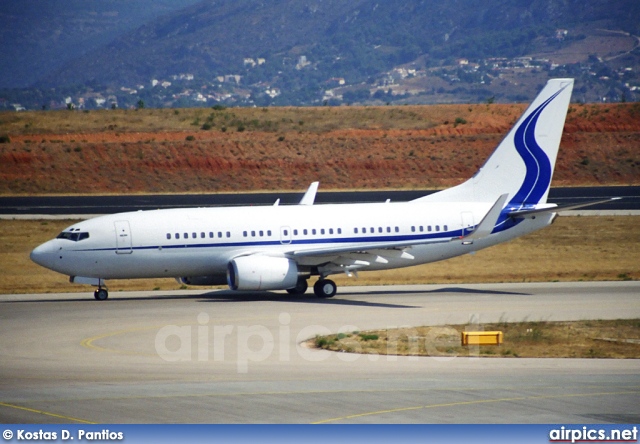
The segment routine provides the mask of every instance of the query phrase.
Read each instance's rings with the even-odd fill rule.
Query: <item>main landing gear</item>
[[[303,294],[307,291],[308,287],[308,284],[306,279],[302,278],[300,278],[297,283],[295,287],[285,290],[290,294],[295,295],[299,295]]]
[[[337,291],[337,287],[335,283],[331,280],[327,279],[319,279],[314,285],[314,292],[317,297],[322,298],[330,298],[334,296]]]
[[[94,291],[94,298],[97,300],[103,301],[107,299],[108,297],[108,290],[104,288],[100,287]]]
[[[314,292],[317,297],[322,298],[330,298],[334,296],[337,291],[337,287],[335,283],[331,280],[327,279],[319,279],[314,285]],[[285,290],[290,294],[295,295],[300,295],[305,293],[308,288],[308,284],[306,279],[301,279],[297,282],[296,287]]]

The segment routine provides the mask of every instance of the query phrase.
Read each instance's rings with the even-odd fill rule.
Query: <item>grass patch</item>
[[[636,359],[640,358],[640,318],[629,320],[609,320],[566,322],[547,322],[493,323],[470,326],[460,325],[441,327],[422,327],[374,331],[363,333],[342,334],[316,337],[313,342],[316,347],[332,351],[385,355],[453,357],[474,357],[577,358],[597,358]],[[472,330],[490,331],[501,330],[504,334],[504,343],[499,346],[461,346],[461,332]]]

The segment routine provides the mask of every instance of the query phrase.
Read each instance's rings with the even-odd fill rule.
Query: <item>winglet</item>
[[[509,195],[507,194],[502,194],[476,227],[469,235],[460,237],[464,243],[471,243],[475,240],[483,238],[491,234],[496,224]]]
[[[316,182],[311,183],[309,187],[299,203],[299,205],[305,205],[310,206],[314,204],[315,199],[319,184],[320,183],[316,181]]]

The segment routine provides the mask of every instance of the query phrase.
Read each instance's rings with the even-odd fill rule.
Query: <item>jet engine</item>
[[[227,268],[227,283],[232,290],[282,290],[292,288],[296,286],[298,279],[298,267],[295,261],[285,258],[254,255],[239,257],[230,261]]]

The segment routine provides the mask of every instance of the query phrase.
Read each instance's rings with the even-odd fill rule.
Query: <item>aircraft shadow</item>
[[[125,297],[111,297],[102,303],[107,304],[122,303],[138,301],[185,300],[192,300],[209,303],[235,303],[269,301],[274,302],[353,306],[387,308],[422,308],[417,306],[351,300],[338,298],[324,299],[315,297],[312,293],[301,295],[292,295],[268,292],[240,292],[223,290],[197,294],[188,294],[182,295],[178,294]],[[0,301],[0,303],[16,304],[31,303],[64,303],[72,302],[99,303],[88,294],[79,294],[79,297],[36,300],[22,300]]]
[[[207,298],[200,301],[203,302],[253,302],[266,301],[277,302],[298,303],[318,305],[335,305],[384,308],[422,308],[419,306],[415,306],[399,304],[394,304],[365,301],[358,301],[340,298],[340,296],[349,295],[345,293],[339,293],[333,298],[319,298],[310,293],[306,293],[302,295],[291,295],[278,293],[264,292],[256,293],[252,292],[218,291],[200,295],[200,298]]]
[[[417,294],[415,295],[424,294],[449,293],[455,294],[457,293],[487,295],[505,295],[528,296],[532,296],[532,294],[528,293],[509,291],[489,290],[455,287],[448,287],[446,288],[441,288],[433,290],[388,290],[372,291],[364,293],[346,292],[340,292],[339,295],[344,296],[352,296],[365,294],[374,295],[398,295]]]
[[[241,292],[226,290],[220,290],[197,294],[180,294],[158,295],[110,298],[106,303],[118,303],[138,301],[169,300],[195,300],[199,302],[218,303],[236,303],[265,301],[312,304],[389,308],[422,308],[419,306],[346,299],[342,297],[374,295],[398,295],[421,294],[425,295],[441,293],[491,295],[529,296],[533,294],[520,292],[453,287],[448,287],[431,290],[393,290],[380,290],[365,292],[357,292],[341,291],[333,298],[324,299],[315,297],[311,292],[300,295],[293,295],[269,292]],[[0,301],[0,303],[53,303],[76,302],[98,303],[89,294],[79,293],[78,297],[37,300],[22,300]]]

